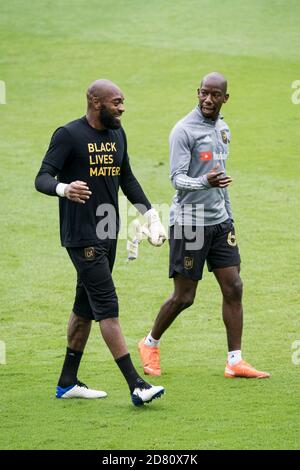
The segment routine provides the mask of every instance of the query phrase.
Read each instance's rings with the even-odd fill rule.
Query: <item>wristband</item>
[[[61,197],[65,197],[65,191],[64,193],[66,186],[67,188],[67,184],[62,183],[58,183],[58,185],[56,187],[56,194]]]

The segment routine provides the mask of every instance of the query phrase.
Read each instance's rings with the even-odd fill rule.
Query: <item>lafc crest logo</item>
[[[94,247],[86,247],[88,248],[84,248],[84,255],[86,260],[91,260],[95,259],[95,251]]]
[[[230,246],[235,247],[237,244],[236,238],[234,234],[231,233],[233,232],[230,232],[228,233],[227,242]]]
[[[188,269],[192,269],[193,267],[194,259],[190,257],[185,257],[184,260],[184,268],[188,270]]]
[[[228,144],[228,139],[227,134],[225,130],[221,130],[221,134],[222,140],[224,144]]]

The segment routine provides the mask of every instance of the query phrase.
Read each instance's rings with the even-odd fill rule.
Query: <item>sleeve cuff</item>
[[[201,184],[202,183],[204,186],[205,187],[208,189],[211,188],[210,182],[209,184],[207,177],[207,174],[206,174],[200,177]]]

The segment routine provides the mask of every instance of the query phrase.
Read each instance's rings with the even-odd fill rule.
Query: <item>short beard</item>
[[[99,112],[99,120],[101,124],[105,127],[109,129],[116,129],[120,128],[121,124],[109,113],[106,106],[102,105]]]

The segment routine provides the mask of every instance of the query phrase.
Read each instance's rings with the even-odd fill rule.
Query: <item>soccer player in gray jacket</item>
[[[225,164],[228,157],[228,148],[230,140],[230,130],[220,114],[221,106],[228,101],[227,82],[223,75],[214,72],[207,75],[202,79],[198,93],[199,104],[194,110],[176,124],[170,135],[170,159],[172,184],[176,190],[170,213],[170,270],[169,275],[174,281],[174,291],[170,298],[162,305],[150,333],[139,344],[139,350],[145,374],[157,376],[161,375],[159,356],[159,343],[162,335],[181,312],[193,304],[198,283],[202,279],[203,269],[206,260],[209,271],[213,272],[219,284],[223,297],[223,319],[226,327],[228,347],[228,357],[225,369],[225,377],[267,378],[270,374],[259,371],[243,360],[241,352],[241,344],[243,320],[242,297],[242,282],[240,276],[240,256],[236,240],[232,214],[227,189],[232,180],[226,173]]]

